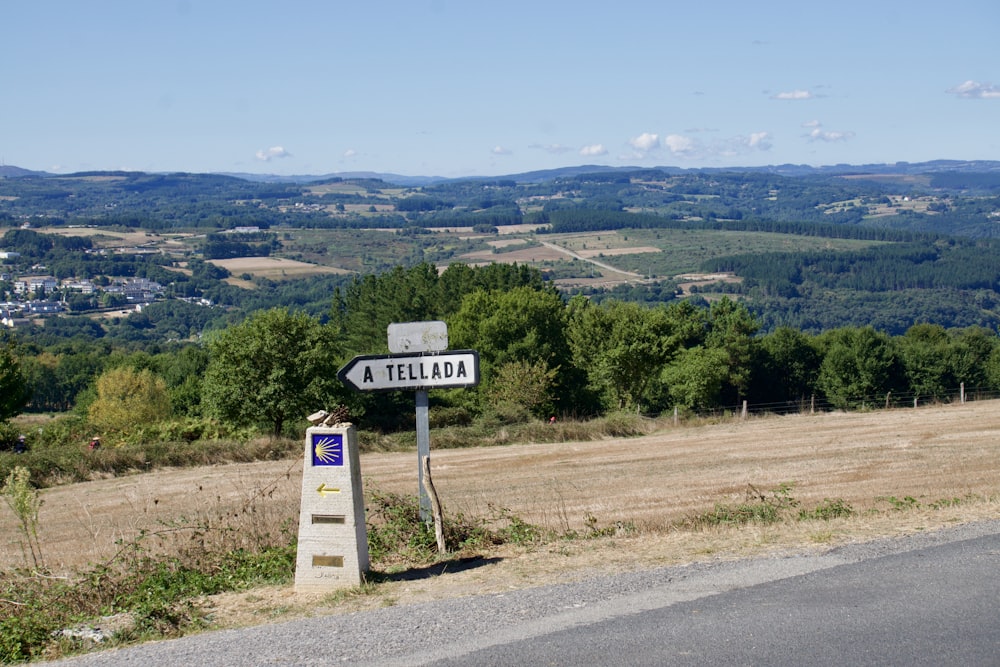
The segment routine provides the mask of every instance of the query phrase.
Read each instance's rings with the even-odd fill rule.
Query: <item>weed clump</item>
[[[803,508],[796,511],[800,504],[792,495],[794,485],[790,483],[782,483],[767,493],[763,493],[752,485],[748,485],[744,502],[735,504],[717,503],[712,510],[693,516],[682,521],[680,527],[686,529],[700,529],[719,526],[742,526],[750,524],[763,525],[773,524],[787,520],[827,520],[852,516],[855,512],[851,505],[842,499],[826,499],[817,507],[810,509]]]
[[[782,520],[788,510],[797,506],[798,502],[791,496],[792,484],[784,483],[771,491],[770,495],[764,494],[752,485],[748,485],[744,502],[736,504],[717,503],[712,510],[686,519],[682,523],[682,527],[690,529],[700,529],[716,526],[740,526],[750,524],[772,524]]]
[[[58,577],[45,568],[34,537],[36,558],[21,568],[0,573],[0,664],[44,658],[51,659],[100,645],[114,645],[148,639],[178,636],[208,624],[206,613],[199,605],[198,597],[226,591],[244,590],[257,585],[290,582],[294,572],[296,548],[293,524],[279,522],[275,516],[273,486],[254,489],[239,512],[184,519],[149,530],[142,530],[134,538],[117,540],[118,552],[105,561]],[[37,518],[37,505],[30,502],[34,496],[25,471],[14,470],[3,491],[23,500],[25,515]],[[27,523],[29,534],[34,535],[33,524]]]
[[[421,520],[418,497],[384,492],[369,487],[367,494],[369,556],[373,562],[390,567],[404,563],[412,564],[431,563],[440,560],[433,523]],[[446,547],[449,553],[460,554],[505,544],[529,544],[538,542],[545,537],[542,529],[515,516],[506,508],[490,505],[490,516],[475,518],[459,513],[444,516],[442,525]]]
[[[829,520],[853,516],[855,512],[851,505],[842,499],[832,499],[826,498],[822,503],[812,510],[802,509],[799,513],[799,519],[804,520],[818,519],[819,520]]]
[[[30,482],[30,473],[28,469],[17,465],[7,476],[4,485],[0,491],[9,507],[18,518],[18,524],[23,540],[21,544],[22,551],[26,564],[30,554],[31,565],[37,568],[43,565],[41,545],[38,538],[38,514],[42,503],[37,490],[33,488]]]
[[[240,549],[219,553],[185,554],[169,557],[145,554],[145,542],[153,536],[147,533],[129,543],[110,561],[66,577],[54,577],[35,570],[20,570],[0,575],[0,663],[20,662],[44,657],[51,658],[82,650],[101,642],[113,645],[147,639],[179,636],[192,629],[207,625],[205,613],[195,603],[197,597],[226,591],[243,590],[254,585],[289,581],[294,570],[295,544],[274,545],[255,552]],[[112,633],[67,631],[74,626],[90,627],[96,623],[91,620],[116,615],[128,618]]]

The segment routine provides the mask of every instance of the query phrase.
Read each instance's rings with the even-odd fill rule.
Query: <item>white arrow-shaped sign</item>
[[[361,391],[419,390],[437,388],[450,388],[474,386],[479,383],[479,358],[477,350],[461,350],[435,353],[376,355],[363,355],[355,357],[337,372],[338,379],[354,389]]]

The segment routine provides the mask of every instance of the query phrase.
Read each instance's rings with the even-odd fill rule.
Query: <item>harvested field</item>
[[[453,569],[448,562],[421,576],[396,575],[361,595],[327,596],[296,594],[291,584],[213,596],[202,603],[211,610],[216,627],[235,627],[461,596],[494,593],[633,570],[698,561],[822,550],[838,545],[1000,516],[1000,401],[873,413],[798,415],[694,426],[664,427],[642,438],[433,451],[434,480],[447,515],[490,516],[505,512],[560,532],[611,528],[611,535],[494,548]],[[186,525],[241,515],[252,504],[255,526],[295,525],[301,481],[301,459],[163,471],[44,490],[39,535],[47,564],[58,571],[107,560],[142,531],[162,531],[184,544]],[[711,511],[717,505],[744,502],[748,491],[767,494],[778,485],[790,484],[790,495],[808,510],[831,498],[851,504],[856,514],[828,520],[787,520],[777,524],[680,528],[675,522]],[[362,455],[365,488],[416,494],[416,455],[408,453]],[[0,567],[21,564],[13,514],[0,508]],[[147,538],[146,548],[162,544]]]
[[[97,227],[61,227],[44,227],[34,230],[40,233],[71,237],[102,237],[113,241],[112,245],[129,246],[136,246],[153,243],[162,243],[169,240],[151,232],[140,231],[128,232],[119,232]],[[108,246],[109,242],[98,244]]]
[[[497,227],[497,234],[501,235],[520,234],[529,234],[539,229],[548,228],[547,224],[538,225],[536,224],[521,224],[517,225],[507,225]],[[472,226],[446,226],[444,227],[427,227],[428,231],[447,233],[470,234],[474,231]]]
[[[889,498],[913,498],[922,505],[955,500],[942,515],[948,522],[973,513],[1000,514],[996,501],[1000,492],[1000,400],[962,405],[865,413],[838,413],[758,418],[697,426],[664,426],[647,436],[623,439],[433,451],[434,479],[446,512],[486,517],[501,507],[523,519],[560,532],[585,529],[590,516],[601,526],[632,523],[637,529],[635,549],[656,551],[658,541],[676,542],[674,525],[686,517],[713,509],[716,503],[740,502],[751,488],[766,493],[782,484],[792,484],[792,495],[808,508],[831,498],[842,499],[858,511],[891,509]],[[172,522],[233,513],[262,489],[271,492],[264,511],[272,522],[296,519],[302,462],[287,460],[163,471],[46,489],[40,516],[40,537],[48,563],[55,568],[70,568],[105,559],[117,552],[119,542]],[[362,470],[367,487],[416,495],[416,456],[408,452],[362,455]],[[5,509],[0,510],[0,564],[7,568],[20,562],[13,514]],[[992,504],[972,503],[972,498],[993,498]],[[864,521],[856,518],[857,530],[868,530]]]
[[[475,262],[526,263],[548,261],[563,261],[567,260],[566,254],[545,246],[533,246],[527,248],[495,253],[489,250],[477,251],[461,255],[460,259]]]
[[[528,242],[523,239],[503,239],[499,240],[495,240],[487,241],[487,244],[494,248],[502,249],[520,245],[524,245]]]
[[[212,263],[226,269],[236,277],[244,273],[276,280],[284,278],[295,278],[325,273],[345,274],[351,272],[347,270],[281,258],[271,257],[245,257],[221,260],[208,260]]]
[[[603,249],[585,249],[577,250],[576,253],[581,257],[615,256],[646,253],[659,253],[663,251],[659,248],[651,246],[638,246],[636,247],[624,247]]]

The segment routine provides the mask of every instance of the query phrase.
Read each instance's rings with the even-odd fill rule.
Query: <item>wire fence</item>
[[[1000,391],[989,388],[968,388],[962,386],[932,395],[901,392],[889,392],[880,395],[858,396],[835,403],[821,396],[807,396],[795,401],[760,403],[745,401],[737,405],[722,406],[697,415],[704,417],[711,417],[765,415],[805,414],[851,410],[907,408],[914,408],[938,405],[960,404],[968,402],[1000,399]]]

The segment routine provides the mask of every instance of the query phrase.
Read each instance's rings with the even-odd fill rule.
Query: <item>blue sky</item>
[[[3,27],[0,105],[0,163],[60,173],[107,169],[294,174],[371,171],[454,177],[503,174],[584,164],[691,167],[895,162],[940,159],[1000,159],[1000,4],[996,0],[788,2],[555,1],[393,0],[5,0],[0,15]]]

